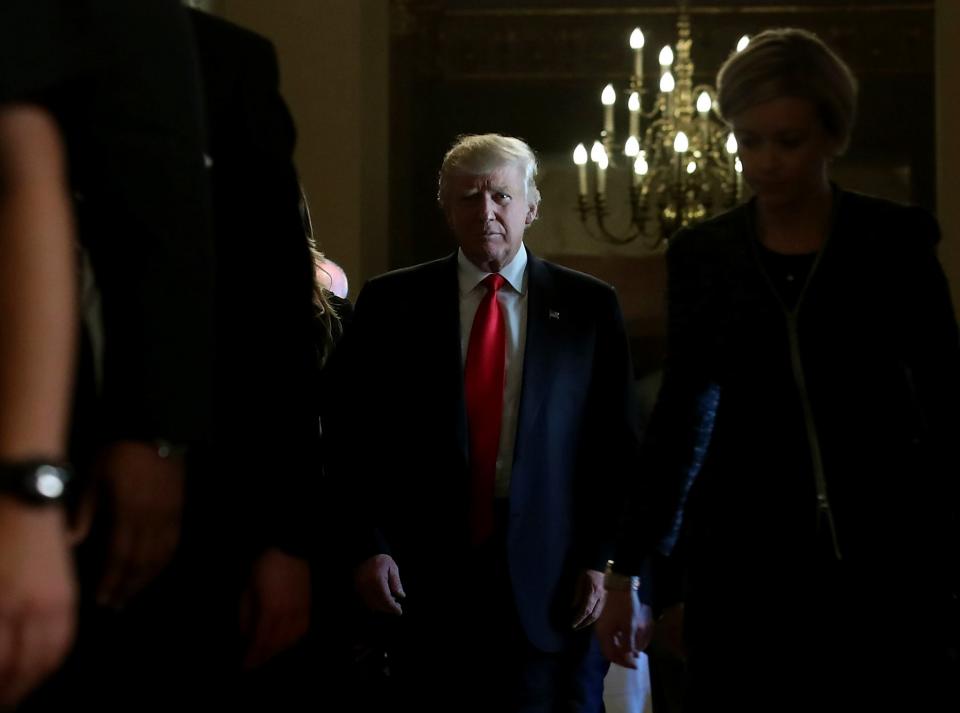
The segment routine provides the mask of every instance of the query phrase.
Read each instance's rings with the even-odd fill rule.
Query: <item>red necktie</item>
[[[493,515],[495,472],[500,436],[505,375],[505,334],[504,321],[497,298],[497,293],[504,283],[504,277],[495,273],[487,276],[483,282],[487,290],[479,305],[472,325],[466,360],[464,381],[467,416],[470,437],[471,493],[471,533],[474,544],[480,544],[491,536],[494,528]]]

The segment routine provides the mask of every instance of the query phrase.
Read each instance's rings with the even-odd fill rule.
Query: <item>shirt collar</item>
[[[491,273],[483,271],[474,265],[464,254],[462,249],[458,249],[457,261],[458,267],[458,278],[461,295],[465,295],[474,289]],[[527,252],[525,246],[522,241],[518,251],[514,257],[499,273],[517,293],[524,294],[525,288],[524,274],[527,263]]]

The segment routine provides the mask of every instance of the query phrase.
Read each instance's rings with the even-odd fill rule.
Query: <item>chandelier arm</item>
[[[598,226],[605,239],[604,242],[616,245],[625,245],[633,242],[644,235],[641,230],[635,230],[627,235],[617,235],[606,229],[601,220],[598,219]],[[599,239],[588,230],[592,237]]]
[[[632,242],[642,236],[642,232],[636,231],[628,235],[622,236],[611,233],[604,225],[602,219],[598,216],[597,222],[601,235],[596,234],[591,228],[590,223],[581,213],[581,220],[585,231],[593,240],[620,245],[624,245]]]
[[[625,235],[619,235],[612,232],[608,229],[605,223],[604,218],[606,214],[605,206],[606,200],[602,194],[596,194],[595,199],[596,210],[595,213],[597,226],[604,237],[611,243],[620,245],[627,244],[634,241],[642,235],[642,231],[636,229]],[[631,226],[637,228],[635,222],[631,221]]]

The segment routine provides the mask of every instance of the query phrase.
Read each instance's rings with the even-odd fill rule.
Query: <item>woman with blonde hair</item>
[[[642,558],[656,548],[677,555],[683,563],[689,711],[729,706],[739,710],[952,710],[947,689],[956,687],[955,637],[957,552],[957,453],[951,442],[960,429],[960,342],[947,284],[934,251],[940,234],[935,219],[919,209],[843,190],[829,180],[829,164],[849,142],[856,104],[856,82],[848,67],[817,36],[799,29],[776,29],[761,33],[723,65],[718,76],[719,109],[733,129],[752,199],[725,214],[678,233],[668,248],[669,349],[664,381],[645,442],[645,466],[608,582],[608,603],[598,628],[606,652],[613,661],[630,666],[648,630],[633,623],[641,611],[631,588]]]

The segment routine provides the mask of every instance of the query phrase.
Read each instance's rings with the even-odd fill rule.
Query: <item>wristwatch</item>
[[[608,591],[638,591],[640,587],[640,577],[620,574],[613,571],[613,561],[608,561],[604,574],[604,588]]]
[[[67,464],[45,459],[34,459],[19,461],[0,461],[0,494],[11,495],[25,503],[35,505],[42,505],[62,502],[69,494],[73,473]]]
[[[153,440],[153,444],[159,457],[165,459],[183,457],[187,451],[187,445],[178,444],[162,439]]]

